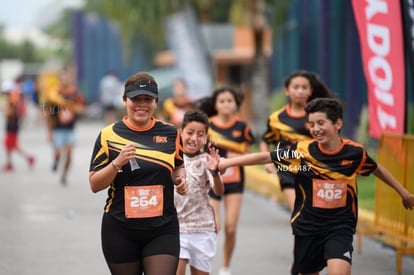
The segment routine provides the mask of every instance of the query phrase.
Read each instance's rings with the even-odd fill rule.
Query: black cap
[[[125,87],[124,93],[127,97],[131,99],[139,95],[147,95],[155,98],[158,99],[158,87],[152,83],[148,82],[136,82]]]

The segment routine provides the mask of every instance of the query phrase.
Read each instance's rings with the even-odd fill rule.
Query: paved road
[[[2,188],[0,195],[0,274],[15,275],[52,275],[109,274],[100,249],[100,224],[106,192],[94,194],[90,191],[87,175],[90,155],[96,135],[103,125],[97,122],[82,121],[77,128],[78,143],[74,152],[74,164],[68,178],[68,186],[62,186],[59,181],[59,175],[51,172],[52,160],[52,150],[46,139],[46,132],[43,124],[26,123],[21,134],[21,146],[36,155],[37,162],[34,170],[29,170],[26,162],[18,156],[13,156],[17,167],[14,173],[0,172],[0,184]],[[240,222],[237,247],[233,261],[232,270],[235,275],[256,274],[260,275],[277,274],[289,274],[292,252],[292,239],[288,222],[289,216],[285,208],[250,191],[246,191]],[[363,240],[363,254],[354,254],[353,274],[370,275],[384,275],[395,274],[395,252],[366,237]],[[212,275],[216,275],[221,262],[223,235],[219,232],[219,245]],[[403,262],[403,275],[414,274],[414,259],[406,256]],[[4,150],[1,149],[0,164],[4,165]]]

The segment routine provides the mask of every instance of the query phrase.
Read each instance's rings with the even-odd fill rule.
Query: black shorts
[[[312,236],[295,236],[294,247],[294,262],[292,268],[292,274],[302,273],[303,274],[319,272],[326,266],[329,259],[341,259],[347,261],[352,265],[353,241],[353,233],[346,231],[337,231],[328,234],[324,234]]]
[[[288,189],[294,189],[295,187],[295,175],[291,173],[287,172],[278,172],[279,179],[281,190]]]
[[[178,219],[155,230],[139,230],[126,228],[124,223],[116,219],[105,213],[102,220],[101,237],[103,253],[105,258],[108,263],[123,263],[139,261],[148,256],[164,254],[172,255],[178,258],[180,249],[179,230]]]
[[[228,183],[224,184],[224,194],[222,195],[225,195],[237,193],[243,193],[244,191],[244,183],[240,182],[241,183]],[[214,199],[219,200],[221,200],[222,196],[217,196],[211,188],[209,191],[209,196]]]

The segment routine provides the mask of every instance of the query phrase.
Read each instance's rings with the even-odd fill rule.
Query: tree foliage
[[[72,15],[75,10],[72,8],[66,8],[61,11],[60,15],[56,21],[49,25],[45,27],[44,31],[50,36],[61,41],[61,46],[54,50],[52,54],[59,56],[64,62],[64,63],[68,63],[72,58],[73,49],[72,42]]]
[[[166,18],[174,12],[186,5],[192,6],[195,10],[200,23],[214,22],[217,23],[230,23],[234,25],[243,25],[250,24],[249,15],[249,10],[254,2],[259,0],[150,0],[136,0],[132,1],[128,0],[86,0],[85,5],[83,9],[87,12],[96,14],[109,19],[119,24],[122,34],[125,49],[130,49],[138,43],[142,43],[144,40],[152,45],[152,48],[155,52],[165,46],[165,35],[164,30]],[[68,55],[70,39],[71,39],[71,15],[74,10],[69,8],[62,11],[61,15],[57,21],[47,27],[45,31],[49,34],[64,41],[64,47],[67,51],[61,50],[61,54]],[[273,27],[281,23],[284,19],[289,0],[266,0],[266,15]]]
[[[143,37],[154,44],[163,44],[164,40],[164,32],[165,20],[170,14],[186,5],[192,6],[196,11],[199,22],[204,23],[208,22],[231,23],[235,25],[250,24],[246,16],[256,0],[171,0],[167,1],[163,0],[136,0],[132,1],[128,0],[86,0],[85,5],[85,10],[108,18],[120,24],[123,36],[127,44],[139,42]],[[266,18],[271,18],[272,24],[280,24],[284,19],[289,0],[266,0]]]
[[[124,42],[126,48],[131,48],[135,44],[143,41],[147,41],[154,46],[154,52],[164,47],[164,32],[165,20],[170,14],[186,5],[190,5],[195,8],[200,23],[212,22],[221,23],[230,23],[234,25],[238,25],[249,24],[247,15],[249,6],[254,0],[153,0],[136,0],[132,1],[128,0],[86,0],[84,9],[88,12],[92,12],[110,19],[116,22],[120,25]],[[28,40],[21,43],[13,43],[6,40],[3,34],[3,27],[0,25],[0,59],[20,59],[26,62],[38,62],[44,60],[46,55],[57,54],[65,60],[70,60],[72,51],[71,42],[72,35],[71,22],[73,9],[68,8],[63,10],[57,21],[46,27],[44,31],[53,37],[62,41],[62,47],[53,52],[49,51],[40,50]],[[266,14],[274,28],[284,20],[289,0],[266,0],[267,5]]]
[[[37,49],[35,45],[31,42],[27,40],[21,43],[17,43],[11,42],[6,39],[4,35],[4,28],[0,25],[0,60],[5,59],[19,59],[27,63],[38,62],[43,60],[41,53]]]

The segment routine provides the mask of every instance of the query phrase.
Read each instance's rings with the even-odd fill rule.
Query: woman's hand
[[[126,144],[121,150],[119,154],[114,160],[116,163],[117,164],[121,167],[125,165],[131,160],[136,158],[135,152],[136,148],[133,142],[128,144]]]

